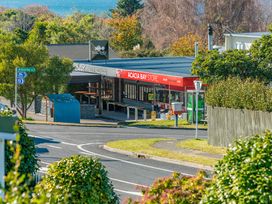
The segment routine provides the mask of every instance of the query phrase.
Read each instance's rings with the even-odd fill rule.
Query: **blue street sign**
[[[27,77],[27,73],[25,72],[18,72],[17,74],[17,78],[23,79]]]
[[[25,81],[23,78],[17,78],[17,84],[19,85],[23,85]]]

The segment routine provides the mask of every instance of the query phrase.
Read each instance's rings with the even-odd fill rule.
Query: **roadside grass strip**
[[[203,139],[191,139],[187,140],[183,140],[177,143],[176,146],[182,148],[186,149],[195,150],[212,154],[217,154],[222,155],[226,154],[227,150],[228,149],[224,147],[220,147],[209,145],[207,140]]]
[[[179,161],[184,161],[207,166],[213,166],[217,163],[218,159],[207,157],[200,155],[196,155],[183,153],[175,151],[166,150],[153,147],[154,144],[161,141],[169,141],[172,139],[160,138],[153,138],[151,139],[139,139],[123,140],[108,142],[106,145],[112,148],[128,151],[139,154],[148,154],[146,155],[161,157]]]
[[[175,124],[175,121],[173,120],[159,120],[153,121],[150,120],[146,121],[141,121],[125,122],[120,124],[126,125],[132,127],[142,127],[159,128],[173,128]],[[194,128],[196,127],[195,124],[191,124],[189,123],[185,120],[179,120],[178,125],[179,128]],[[208,126],[203,124],[199,124],[198,127],[202,129],[207,129],[208,127]]]

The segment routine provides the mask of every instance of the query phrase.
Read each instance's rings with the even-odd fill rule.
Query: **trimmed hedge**
[[[259,81],[247,79],[248,80],[242,80],[238,78],[230,78],[211,85],[206,93],[206,103],[213,107],[221,107],[239,109],[245,109],[259,111],[264,111],[272,112],[272,89],[260,82]]]
[[[212,186],[207,189],[207,194],[203,199],[202,203],[210,203],[214,204],[229,203],[261,203],[265,204],[272,203],[272,134],[268,130],[264,135],[258,135],[236,141],[235,145],[228,150],[227,155],[215,166],[215,175]]]
[[[99,160],[90,157],[80,156],[78,155],[63,159],[50,165],[47,173],[43,179],[38,185],[36,190],[42,194],[45,193],[45,194],[50,193],[49,203],[79,203],[94,204],[98,203],[109,204],[115,204],[119,203],[118,197],[115,193],[111,182],[107,176],[107,172],[105,168]]]

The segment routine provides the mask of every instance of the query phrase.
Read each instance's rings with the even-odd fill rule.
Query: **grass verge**
[[[198,150],[199,151],[208,153],[213,154],[226,154],[227,148],[223,147],[218,147],[210,145],[209,145],[207,140],[201,139],[192,139],[188,140],[184,140],[177,143],[176,146],[182,148],[194,150]]]
[[[167,140],[171,140],[170,139],[160,138],[154,138],[150,139],[137,139],[127,140],[113,141],[106,144],[109,147],[118,149],[132,152],[137,153],[141,153],[150,155],[155,156],[162,157],[175,160],[181,161],[185,161],[203,165],[210,166],[214,166],[217,162],[218,160],[214,158],[210,158],[208,157],[190,154],[181,153],[174,151],[170,151],[162,149],[154,148],[153,145],[158,142]]]
[[[122,125],[124,125],[132,127],[142,127],[159,128],[173,128],[175,124],[175,121],[173,120],[159,120],[153,121],[149,120],[147,121],[141,121],[125,122],[119,123]],[[189,123],[185,120],[179,120],[178,127],[181,128],[194,128],[196,127],[195,124],[191,124]],[[207,129],[208,126],[207,125],[199,124],[198,127],[202,129]]]

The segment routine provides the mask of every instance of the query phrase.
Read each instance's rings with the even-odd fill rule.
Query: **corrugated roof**
[[[192,64],[193,60],[194,62],[194,57],[155,57],[153,58],[145,58],[115,59],[111,59],[107,61],[80,62],[76,62],[78,63],[97,67],[113,69],[130,70],[138,71],[143,72],[147,72],[156,74],[160,74],[174,76],[179,76],[188,77],[192,76],[191,72]]]

